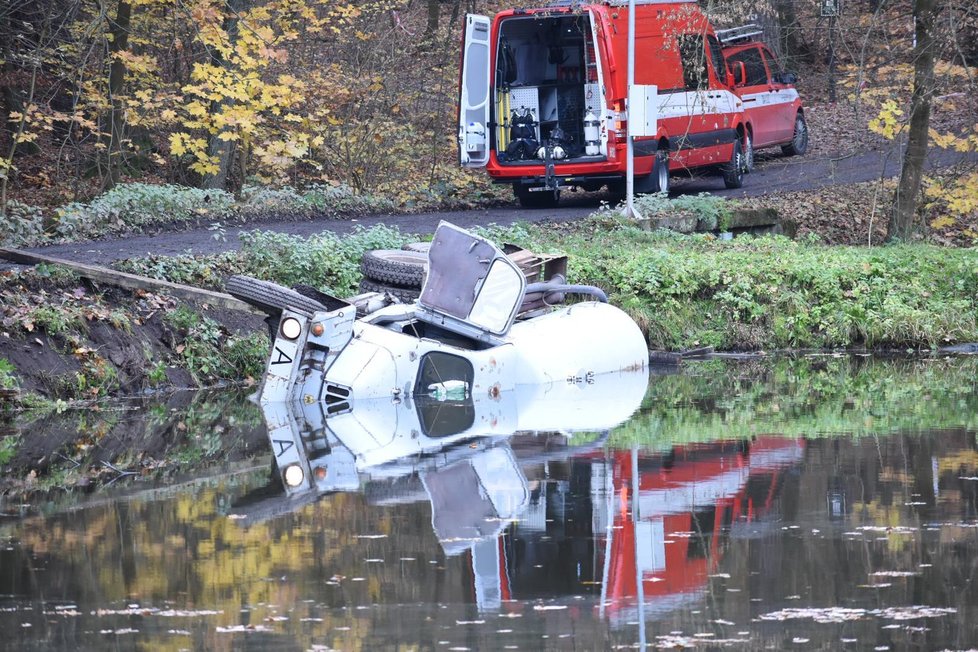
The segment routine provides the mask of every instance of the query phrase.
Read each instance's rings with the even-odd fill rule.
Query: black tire
[[[403,287],[418,287],[422,285],[427,268],[427,255],[419,252],[400,250],[372,250],[364,253],[361,265],[361,269],[365,278],[387,284]]]
[[[659,193],[660,192],[668,193],[670,186],[669,170],[668,167],[669,163],[668,150],[659,149],[656,152],[652,173],[654,180],[653,184],[654,188],[653,192]]]
[[[540,209],[553,208],[557,206],[559,202],[560,191],[547,191],[547,190],[531,192],[528,187],[520,185],[514,185],[514,193],[521,207],[529,209]]]
[[[744,160],[742,143],[739,137],[734,142],[733,152],[730,161],[721,167],[721,171],[725,187],[729,189],[735,189],[743,186],[744,168]]]
[[[787,156],[800,156],[805,154],[807,150],[809,141],[809,134],[806,121],[802,114],[798,114],[796,117],[793,136],[791,142],[782,146],[782,152]]]
[[[376,292],[389,294],[404,303],[411,303],[420,297],[420,288],[406,288],[378,283],[366,278],[359,283],[359,293]]]
[[[241,275],[236,275],[229,278],[226,284],[226,291],[233,296],[246,302],[269,315],[278,316],[285,309],[290,309],[310,315],[326,309],[321,303],[288,288],[270,282]]]
[[[749,173],[753,171],[755,164],[755,153],[752,136],[749,131],[744,134],[744,172]]]
[[[409,243],[402,246],[402,250],[409,251],[417,252],[427,254],[431,246],[431,242],[416,242],[414,243]]]

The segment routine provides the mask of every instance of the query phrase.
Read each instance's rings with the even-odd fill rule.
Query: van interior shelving
[[[585,156],[584,119],[590,109],[596,116],[602,112],[597,58],[588,14],[566,16],[515,16],[501,22],[496,61],[492,143],[501,164],[517,165],[532,161],[539,164],[541,147],[559,145],[566,160],[601,160],[605,156]]]

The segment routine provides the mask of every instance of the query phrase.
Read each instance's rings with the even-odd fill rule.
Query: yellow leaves
[[[171,154],[178,157],[184,155],[187,151],[185,142],[187,138],[185,133],[176,133],[170,135],[170,148]]]
[[[941,229],[950,226],[954,224],[956,220],[953,218],[947,215],[936,218],[930,222],[930,226],[935,229]]]
[[[159,66],[157,60],[153,57],[149,55],[139,54],[135,54],[128,50],[121,50],[113,53],[112,57],[116,60],[124,63],[128,72],[132,74],[149,74],[157,71]]]
[[[899,109],[896,101],[889,99],[883,102],[878,113],[877,117],[870,121],[868,126],[870,130],[890,140],[894,139],[904,128],[904,126],[900,119],[903,115],[903,111]]]

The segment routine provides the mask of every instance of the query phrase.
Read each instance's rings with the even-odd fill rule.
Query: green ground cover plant
[[[182,364],[200,385],[208,385],[220,380],[227,380],[239,382],[259,376],[264,369],[269,344],[266,332],[258,332],[246,335],[231,335],[218,322],[182,305],[166,315],[166,321],[177,331],[179,339],[174,349]]]
[[[797,242],[780,236],[744,237],[726,241],[707,235],[684,236],[665,231],[645,231],[635,224],[607,213],[569,225],[490,227],[481,230],[497,242],[512,242],[541,253],[568,253],[570,282],[598,285],[609,292],[613,301],[637,319],[652,348],[675,350],[705,345],[725,350],[860,348],[934,348],[953,343],[978,341],[978,249],[946,249],[921,243],[881,247],[825,246],[812,237]],[[172,280],[217,282],[230,273],[244,273],[288,286],[305,282],[340,296],[353,294],[360,278],[359,259],[365,249],[393,248],[413,239],[390,227],[374,227],[342,239],[327,233],[307,240],[286,235],[257,232],[245,234],[240,252],[213,257],[128,261],[126,270]]]

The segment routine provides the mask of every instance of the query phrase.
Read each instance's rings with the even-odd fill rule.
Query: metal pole
[[[627,126],[626,137],[627,148],[626,163],[626,206],[624,214],[625,218],[637,219],[639,216],[634,207],[634,153],[632,133],[633,129],[631,119],[631,91],[635,81],[635,0],[629,0],[628,7],[627,72],[627,84],[625,105]]]

